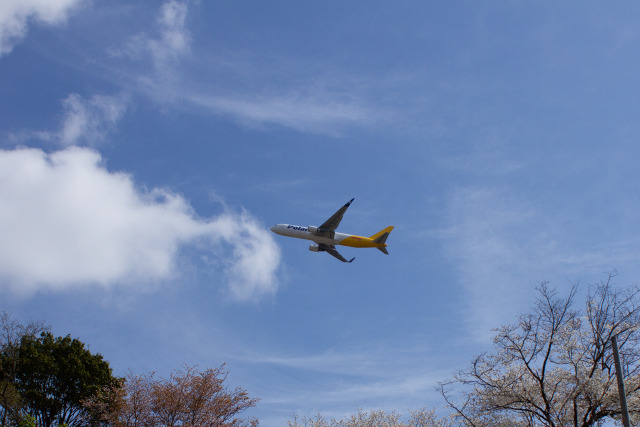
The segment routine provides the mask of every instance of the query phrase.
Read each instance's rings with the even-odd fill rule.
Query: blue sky
[[[636,284],[640,275],[639,175],[640,101],[640,7],[635,3],[557,2],[221,2],[189,1],[146,2],[59,0],[45,2],[8,0],[0,8],[0,307],[21,321],[44,319],[56,334],[77,336],[109,361],[117,374],[157,372],[161,376],[186,364],[205,368],[227,363],[230,385],[243,387],[261,402],[246,414],[259,417],[265,426],[285,425],[291,414],[341,416],[364,407],[400,411],[443,405],[433,387],[490,346],[491,330],[530,308],[536,283],[546,279],[563,291],[573,282],[595,283],[617,268],[619,285]],[[319,225],[354,196],[338,231],[368,236],[392,224],[388,257],[375,250],[342,249],[345,257],[357,256],[355,263],[345,265],[326,255],[308,252],[308,243],[271,234],[268,227],[277,223]]]

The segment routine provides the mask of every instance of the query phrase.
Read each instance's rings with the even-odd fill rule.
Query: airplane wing
[[[318,235],[333,238],[336,230],[342,219],[344,214],[354,199],[353,197],[351,200],[342,207],[320,226],[317,233]]]
[[[324,244],[320,244],[318,245],[321,251],[325,251],[334,257],[345,263],[351,263],[355,258],[355,257],[350,260],[346,260],[335,248],[335,246],[331,245]]]

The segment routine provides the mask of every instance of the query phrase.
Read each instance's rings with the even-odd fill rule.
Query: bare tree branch
[[[640,418],[640,289],[634,287],[623,290],[615,288],[613,282],[617,274],[611,273],[603,283],[589,287],[584,310],[573,309],[579,285],[573,284],[566,297],[559,297],[557,291],[544,282],[537,287],[538,296],[531,312],[520,316],[516,323],[498,328],[494,339],[494,351],[475,357],[469,369],[458,372],[453,380],[440,384],[439,391],[449,408],[468,425],[489,425],[497,420],[511,419],[512,425],[544,426],[599,426],[606,418],[619,418],[620,412],[615,376],[611,361],[610,338],[618,335],[625,368],[629,408],[636,423]],[[454,387],[462,390],[462,403],[458,403],[452,398]]]

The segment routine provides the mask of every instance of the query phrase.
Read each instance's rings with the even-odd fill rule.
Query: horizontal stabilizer
[[[377,246],[377,249],[387,255],[389,254],[386,248],[386,241],[390,233],[394,228],[393,226],[389,226],[377,233],[370,237],[374,242],[374,243],[383,245],[385,246]]]
[[[375,243],[379,243],[383,244],[385,243],[387,238],[389,235],[388,231],[374,240]]]

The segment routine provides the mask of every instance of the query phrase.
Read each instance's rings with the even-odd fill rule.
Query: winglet
[[[353,262],[355,259],[355,258],[354,256],[351,260],[347,261],[349,263]]]
[[[343,206],[318,228],[318,229],[322,231],[321,233],[316,235],[325,237],[334,238],[334,233],[338,226],[341,221],[344,214],[354,199],[353,198]]]

